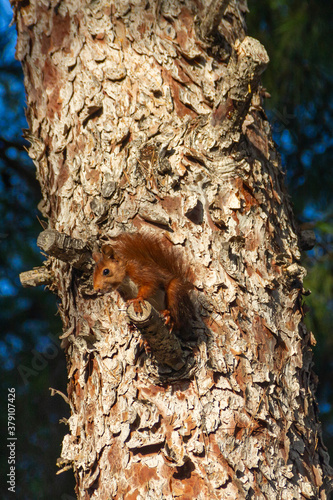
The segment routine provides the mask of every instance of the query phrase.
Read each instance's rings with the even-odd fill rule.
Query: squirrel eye
[[[103,269],[103,275],[105,276],[109,274],[110,272],[110,270],[108,268],[104,268],[106,269]]]

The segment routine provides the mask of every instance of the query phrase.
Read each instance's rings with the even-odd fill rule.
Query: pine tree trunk
[[[40,208],[56,241],[48,251],[51,256],[46,265],[51,288],[58,292],[64,329],[63,342],[68,361],[68,397],[71,413],[61,455],[62,467],[73,466],[79,499],[280,499],[328,499],[330,467],[322,440],[316,402],[311,347],[314,339],[302,322],[303,269],[299,264],[300,254],[296,227],[284,187],[280,162],[261,103],[260,75],[269,62],[266,52],[259,42],[245,35],[246,0],[206,2],[202,0],[45,1],[13,2],[18,32],[17,58],[24,64],[31,158],[35,161],[43,195]],[[129,326],[124,301],[117,292],[101,296],[92,289],[91,249],[122,231],[131,232],[146,229],[182,250],[194,272],[196,318],[192,323],[192,337],[180,339],[181,354],[175,366],[146,346],[139,330]],[[59,240],[65,232],[70,238]]]

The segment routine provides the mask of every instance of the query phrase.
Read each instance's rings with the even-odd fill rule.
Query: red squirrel
[[[189,319],[193,316],[193,305],[190,298],[189,293],[193,287],[190,268],[186,265],[181,256],[174,248],[169,246],[159,238],[145,233],[135,232],[137,233],[122,233],[110,244],[104,245],[100,253],[93,253],[93,258],[96,262],[93,277],[93,285],[95,290],[104,293],[116,290],[122,295],[125,300],[130,300],[134,305],[136,312],[142,312],[141,303],[147,299],[155,308],[165,316],[167,325],[169,323],[177,329],[188,328]]]

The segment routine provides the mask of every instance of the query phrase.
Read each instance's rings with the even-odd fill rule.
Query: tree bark
[[[311,348],[314,336],[304,327],[302,303],[304,269],[299,264],[298,234],[283,183],[280,161],[261,102],[260,75],[269,62],[266,51],[258,41],[246,36],[244,17],[247,10],[246,0],[207,3],[199,0],[47,1],[31,0],[27,2],[13,1],[18,32],[17,58],[22,62],[25,78],[31,156],[35,162],[44,198],[39,206],[51,230],[38,241],[50,254],[46,273],[60,299],[59,309],[64,325],[63,343],[68,359],[68,396],[71,412],[59,462],[65,469],[72,465],[76,478],[78,499],[121,499],[327,499],[330,489],[328,455],[322,441],[316,401]],[[99,297],[92,288],[90,251],[121,231],[144,230],[154,232],[183,250],[194,271],[196,315],[191,339],[179,338],[183,360],[174,368],[145,348],[141,332],[128,324],[124,301],[116,292]]]

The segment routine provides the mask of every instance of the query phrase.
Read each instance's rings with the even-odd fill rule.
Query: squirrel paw
[[[166,309],[167,310],[160,311],[160,314],[162,314],[164,318],[165,324],[165,325],[169,326],[170,330],[171,331],[172,331],[174,327],[174,323],[171,317],[170,311]]]
[[[138,298],[131,299],[127,301],[127,304],[133,304],[133,308],[136,314],[143,314],[142,305],[144,303],[144,299],[138,297]]]

